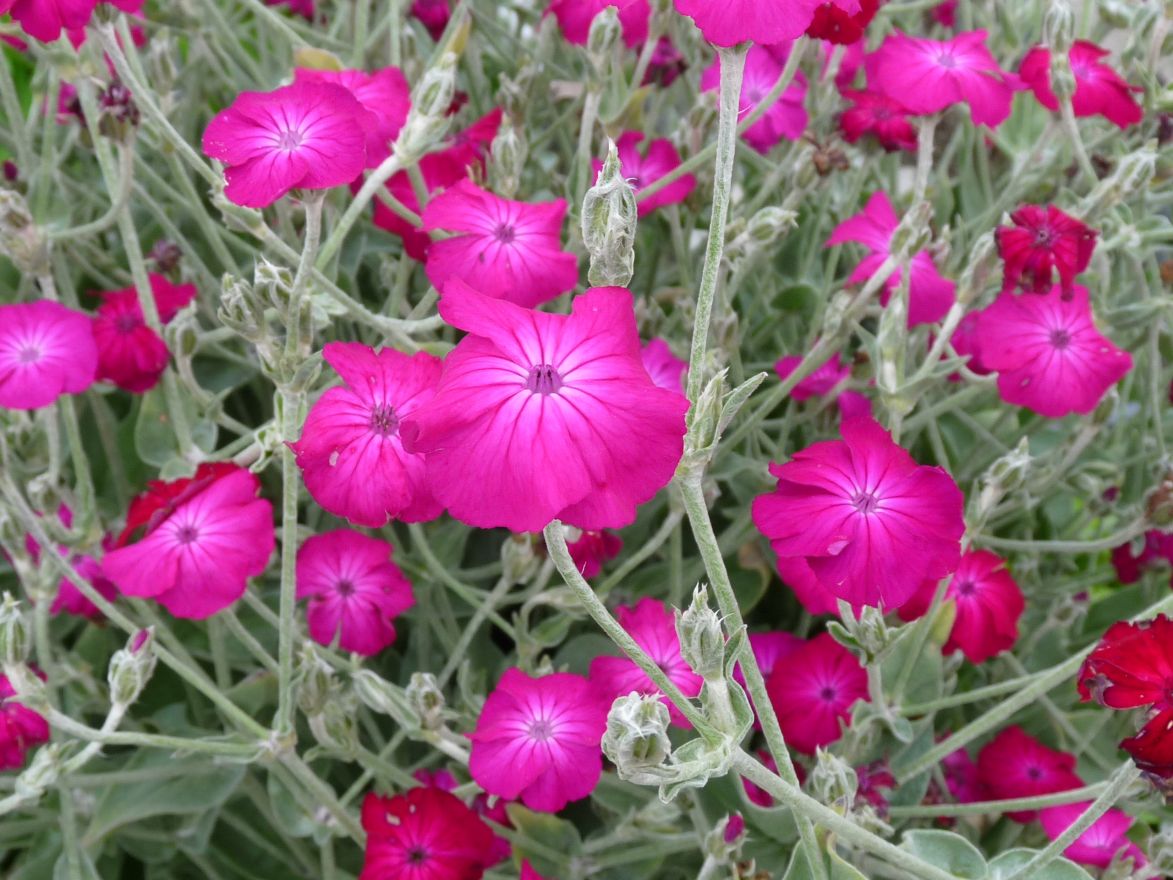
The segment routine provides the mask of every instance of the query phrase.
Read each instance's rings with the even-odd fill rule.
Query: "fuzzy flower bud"
[[[26,803],[34,803],[43,795],[45,791],[56,783],[59,777],[62,760],[62,743],[49,743],[38,749],[29,764],[17,778],[15,784],[15,794]]]
[[[587,193],[584,199],[582,214],[582,231],[584,241],[591,257],[588,279],[593,286],[611,286],[626,287],[634,274],[634,246],[638,214],[633,188],[623,177],[616,144],[611,141],[606,160],[595,184]],[[608,11],[614,13],[614,7],[608,7]]]
[[[614,49],[622,37],[622,26],[619,20],[618,11],[614,6],[606,6],[592,21],[586,45],[588,55],[597,73],[602,75],[606,70]]]
[[[414,712],[418,715],[425,730],[440,730],[445,724],[443,716],[446,704],[445,698],[433,674],[416,672],[412,675],[405,693]]]
[[[957,289],[957,301],[964,306],[970,304],[984,288],[990,274],[998,264],[998,253],[993,231],[988,231],[978,238],[971,249],[965,266],[961,273]]]
[[[512,583],[527,583],[537,572],[540,565],[540,560],[535,551],[534,539],[528,534],[512,534],[503,541],[501,550],[502,576]]]
[[[127,707],[134,703],[152,676],[157,660],[153,645],[153,628],[147,628],[139,631],[131,637],[125,648],[115,652],[110,661],[108,669],[108,682],[111,702],[116,706]]]
[[[319,714],[308,716],[308,724],[315,738],[323,747],[346,756],[352,756],[358,752],[359,744],[355,719],[355,708],[348,699],[335,697],[326,703]]]
[[[725,643],[720,617],[708,605],[707,586],[697,584],[690,606],[683,612],[675,608],[675,624],[681,647],[681,655],[692,670],[706,680],[722,678]]]
[[[373,711],[393,717],[401,726],[413,729],[420,729],[420,720],[403,689],[392,684],[370,670],[360,670],[351,677],[355,694],[361,702]]]
[[[1074,39],[1075,18],[1068,0],[1051,0],[1043,20],[1043,41],[1052,53],[1059,53],[1065,56],[1070,52]]]
[[[300,709],[309,717],[322,712],[325,705],[338,690],[337,682],[331,669],[313,645],[307,641],[300,651],[297,662],[297,698]]]
[[[100,93],[98,100],[100,111],[98,126],[101,133],[106,137],[124,144],[129,144],[134,132],[141,120],[141,115],[130,91],[120,81],[116,81]]]
[[[499,130],[491,145],[491,160],[488,167],[489,181],[493,190],[505,198],[512,198],[519,188],[528,153],[528,147],[522,130],[514,124],[511,118],[507,116],[502,119]]]
[[[1017,447],[995,461],[986,471],[979,480],[980,489],[968,520],[975,527],[983,524],[1005,495],[1020,488],[1024,483],[1032,462],[1027,437],[1022,437]]]
[[[30,635],[28,623],[20,607],[20,603],[9,593],[5,591],[0,607],[0,666],[5,669],[23,665],[28,655],[30,642]]]
[[[407,120],[400,133],[394,148],[395,153],[405,161],[413,160],[424,154],[446,134],[451,120],[447,112],[455,95],[457,55],[451,52],[445,52],[436,65],[428,69],[412,93],[412,109]]]
[[[24,196],[12,190],[0,188],[0,253],[8,257],[21,273],[37,277],[47,275],[50,271],[49,248],[40,228],[36,226]]]
[[[738,813],[733,813],[720,820],[705,837],[704,850],[707,856],[722,865],[731,865],[740,861],[742,846],[746,839],[746,824],[743,817]]]
[[[903,217],[891,238],[890,253],[899,261],[906,260],[926,247],[931,237],[929,223],[933,215],[932,204],[926,200],[913,206]]]
[[[602,748],[607,757],[616,765],[620,778],[639,783],[659,783],[661,774],[653,772],[664,765],[671,753],[671,743],[667,735],[670,718],[668,710],[658,696],[632,693],[615,700],[608,715],[607,729],[602,739]]]
[[[758,211],[749,220],[745,228],[728,245],[727,252],[731,259],[739,258],[748,259],[772,246],[796,226],[797,215],[795,211],[779,207],[769,206]]]
[[[826,804],[842,814],[846,814],[854,803],[858,789],[858,777],[854,769],[845,761],[820,747],[816,753],[816,763],[810,778],[811,793],[822,803]]]
[[[1173,526],[1173,475],[1166,474],[1159,485],[1148,496],[1145,501],[1145,508],[1148,521],[1155,527],[1161,529],[1168,529]]]
[[[246,340],[255,342],[264,336],[265,320],[264,311],[257,301],[251,285],[241,279],[226,274],[222,280],[221,296],[217,316],[220,322],[234,331]]]

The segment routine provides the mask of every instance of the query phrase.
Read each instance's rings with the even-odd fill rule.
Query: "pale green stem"
[[[1053,806],[1082,802],[1099,795],[1106,786],[1106,781],[1074,789],[1041,796],[955,804],[940,804],[890,807],[889,814],[892,818],[934,818],[982,815],[1035,810]]]
[[[439,686],[443,686],[457,669],[467,658],[467,650],[473,639],[486,619],[506,597],[513,582],[508,577],[502,576],[489,594],[477,607],[472,617],[466,625],[439,676]]]
[[[980,534],[974,536],[974,543],[997,549],[1046,553],[1071,554],[1094,553],[1110,550],[1133,539],[1146,531],[1148,524],[1144,518],[1139,518],[1118,532],[1103,538],[1085,541],[1075,540],[1025,540],[1001,538],[990,535]]]
[[[376,192],[380,190],[393,175],[404,167],[399,157],[393,153],[371,172],[322,246],[314,268],[321,270],[328,265],[335,254],[341,247],[349,231],[357,221]]]

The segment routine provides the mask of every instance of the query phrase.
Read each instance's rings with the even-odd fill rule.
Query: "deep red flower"
[[[850,143],[856,143],[865,135],[873,135],[888,153],[899,150],[916,151],[918,135],[908,116],[908,112],[900,102],[877,92],[844,89],[841,94],[853,104],[840,115],[840,127],[845,139]]]
[[[881,818],[887,817],[889,806],[889,794],[897,785],[895,777],[890,770],[886,760],[881,759],[856,768],[858,786],[855,803],[856,809],[862,804],[869,804]]]
[[[1122,544],[1111,551],[1111,561],[1116,571],[1118,581],[1122,584],[1131,584],[1140,580],[1143,571],[1156,567],[1163,561],[1167,564],[1173,563],[1173,536],[1156,530],[1150,530],[1145,533],[1142,546],[1139,553],[1134,553],[1131,543]]]
[[[575,564],[583,578],[589,581],[599,574],[603,564],[618,556],[623,547],[623,541],[617,534],[606,530],[592,531],[583,531],[579,539],[568,544],[568,550]]]
[[[493,845],[493,834],[487,825],[457,797],[436,787],[419,787],[389,799],[368,793],[362,807],[362,823],[367,836],[364,864],[359,880],[479,880],[488,866],[487,856]]]
[[[817,747],[829,745],[841,736],[840,724],[849,722],[851,708],[857,700],[868,700],[867,673],[853,654],[826,633],[822,633],[791,653],[778,660],[767,682],[767,690],[787,743],[795,750],[807,754],[814,754]]]
[[[1016,725],[1005,729],[982,749],[978,757],[978,779],[993,799],[1012,799],[1038,796],[1083,787],[1083,782],[1075,772],[1076,755],[1050,749]],[[1012,820],[1024,823],[1031,821],[1035,815],[1034,811],[1020,811],[1005,814]]]
[[[0,674],[0,771],[18,768],[23,765],[28,750],[49,740],[49,725],[41,715],[10,698],[15,696],[15,691],[6,675]]]
[[[157,384],[168,363],[169,353],[164,342],[145,322],[135,287],[101,292],[102,302],[93,321],[93,336],[98,349],[98,378],[109,380],[122,389],[136,393],[144,393]],[[161,323],[165,324],[196,297],[197,291],[194,284],[173,285],[164,276],[152,273],[149,280]]]
[[[1053,271],[1058,271],[1064,299],[1071,299],[1075,276],[1087,269],[1095,247],[1098,233],[1077,219],[1052,206],[1025,205],[1010,215],[1015,226],[996,229],[997,246],[1004,263],[1003,293],[1020,287],[1036,294],[1046,294],[1051,287]]]
[[[835,3],[829,2],[824,3],[815,10],[814,18],[806,32],[808,36],[841,45],[854,43],[862,38],[867,27],[874,18],[881,4],[881,0],[860,0],[858,12],[848,12]]]

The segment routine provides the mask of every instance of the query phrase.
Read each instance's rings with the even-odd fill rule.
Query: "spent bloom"
[[[153,598],[176,617],[198,619],[209,617],[236,602],[246,590],[247,579],[264,571],[275,545],[271,503],[256,496],[261,484],[253,474],[238,467],[221,476],[192,481],[154,517],[145,536],[137,542],[111,551],[102,560],[103,571],[124,595]]]
[[[578,675],[559,673],[533,678],[514,667],[506,671],[484,704],[473,733],[469,765],[470,775],[488,793],[510,800],[519,800],[531,809],[555,813],[570,802],[586,797],[594,790],[602,771],[601,739],[606,727],[608,704],[594,683]]]
[[[433,397],[442,368],[440,359],[423,352],[411,356],[388,348],[377,352],[362,343],[334,342],[326,344],[322,356],[343,380],[344,384],[327,390],[312,407],[303,426],[300,440],[290,445],[311,496],[325,509],[354,523],[375,528],[394,518],[413,523],[433,519],[443,511],[430,492],[423,457],[405,450],[401,433],[402,422]]]
[[[623,540],[611,531],[602,530],[600,531],[583,531],[578,540],[568,543],[568,551],[578,570],[585,580],[590,580],[598,575],[604,563],[618,556],[623,547]]]
[[[7,677],[0,672],[0,771],[19,768],[24,764],[27,753],[30,749],[49,740],[49,725],[41,715],[14,700],[15,691]]]
[[[547,12],[555,17],[566,40],[576,45],[586,45],[592,23],[597,15],[608,7],[615,7],[622,27],[624,41],[628,47],[638,46],[647,41],[651,11],[649,0],[551,0]]]
[[[863,212],[847,219],[836,227],[826,244],[830,246],[851,242],[863,244],[870,253],[860,261],[848,280],[848,284],[862,284],[874,275],[891,254],[891,242],[900,222],[886,193],[878,190],[869,199]],[[955,283],[940,274],[929,252],[925,250],[914,254],[909,261],[909,294],[908,323],[910,327],[926,323],[934,323],[944,319],[955,299]],[[886,305],[893,291],[899,286],[902,276],[902,269],[898,266],[884,282],[881,299],[882,304]]]
[[[554,517],[583,529],[621,528],[633,522],[637,506],[651,499],[672,477],[683,452],[684,414],[688,404],[683,395],[654,386],[642,364],[631,293],[622,288],[595,288],[576,298],[570,315],[543,314],[479,293],[455,279],[443,291],[438,309],[448,323],[468,333],[447,357],[436,396],[404,420],[407,450],[424,453],[433,493],[458,520],[480,528],[505,527],[517,532],[542,530]]]
[[[760,119],[745,131],[744,138],[757,152],[766,153],[783,139],[796,140],[802,136],[807,126],[808,116],[805,106],[807,79],[799,71],[781,97],[771,104]],[[739,106],[739,116],[744,117],[758,108],[773,90],[779,79],[790,51],[789,44],[752,46],[747,56]],[[701,86],[702,91],[715,91],[719,88],[721,61],[719,57],[702,73]]]
[[[393,548],[389,543],[349,530],[339,529],[309,537],[298,551],[296,566],[296,594],[298,599],[308,599],[307,619],[310,637],[328,647],[336,641],[342,650],[372,656],[395,641],[394,619],[415,604],[411,584],[391,559]]]
[[[645,150],[640,150],[646,136],[643,132],[629,131],[622,134],[616,142],[623,177],[628,181],[637,193],[674,170],[681,164],[679,153],[671,141],[665,138],[654,139],[648,142]],[[660,207],[683,202],[696,187],[695,175],[685,174],[638,203],[638,213],[641,217]],[[595,158],[593,165],[596,176],[602,171],[603,163]]]
[[[157,384],[168,363],[169,353],[163,340],[146,324],[135,287],[100,292],[102,300],[93,322],[93,337],[98,349],[98,378],[110,381],[122,389],[136,393],[148,391]],[[165,276],[151,273],[149,280],[159,317],[163,323],[169,322],[177,312],[195,299],[197,291],[194,284],[173,285]]]
[[[959,103],[968,103],[973,123],[996,127],[1009,116],[1015,87],[1009,74],[1001,69],[986,45],[986,31],[961,32],[944,41],[912,36],[898,31],[886,37],[882,45],[868,57],[866,64],[869,86],[901,103],[914,115],[937,113]]]
[[[367,162],[366,149],[367,133],[363,125],[366,111],[349,89],[333,83],[302,80],[268,93],[246,92],[239,94],[231,106],[214,117],[203,134],[203,152],[225,164],[226,197],[235,204],[259,209],[268,206],[295,188],[317,190],[348,184],[362,172]]]
[[[918,134],[908,117],[908,112],[902,103],[876,91],[844,89],[841,94],[852,103],[840,116],[840,127],[845,139],[851,143],[856,143],[866,135],[873,135],[885,150],[891,152],[899,150],[912,151],[917,150]]]
[[[1134,97],[1134,93],[1144,92],[1142,88],[1129,85],[1113,68],[1101,60],[1110,52],[1089,41],[1076,40],[1069,53],[1070,69],[1075,81],[1075,90],[1072,96],[1072,108],[1077,118],[1100,115],[1122,129],[1139,123],[1143,118],[1143,110]],[[1052,111],[1059,110],[1059,103],[1051,87],[1051,53],[1045,46],[1036,46],[1026,54],[1019,69],[1019,76],[1043,106]]]
[[[826,633],[821,633],[798,648],[778,659],[767,681],[767,690],[787,743],[803,754],[813,754],[818,747],[827,745],[838,739],[841,732],[839,723],[848,723],[851,708],[857,700],[868,700],[867,673],[853,654]]]
[[[90,319],[84,314],[49,300],[0,305],[0,408],[31,410],[51,405],[60,395],[82,393],[94,383],[98,367],[98,353],[91,330]]]
[[[393,877],[408,880],[479,880],[488,866],[487,856],[493,844],[493,834],[489,827],[456,796],[439,788],[422,786],[391,797],[381,797],[373,793],[367,795],[362,805],[362,824],[367,836],[363,868],[358,880],[385,880]]]
[[[1075,276],[1087,269],[1095,248],[1098,232],[1052,205],[1042,206],[1024,205],[1011,214],[1012,226],[997,227],[995,235],[999,253],[1004,262],[1003,292],[1012,291],[1019,287],[1035,294],[1045,294],[1053,285],[1053,273],[1057,272],[1065,296],[1071,296]]]
[[[1071,413],[1089,414],[1109,389],[1132,369],[1132,356],[1117,347],[1096,329],[1087,289],[1077,284],[1068,299],[1057,286],[1044,296],[1017,296],[1005,292],[981,314],[979,321],[982,366],[998,373],[998,388],[1002,399],[1050,418],[1060,418]]]
[[[867,605],[896,609],[910,598],[925,580],[943,577],[955,570],[960,558],[960,540],[964,530],[962,494],[950,475],[938,467],[920,466],[892,440],[891,435],[869,417],[846,418],[841,425],[842,440],[819,442],[795,454],[785,465],[771,465],[771,473],[779,479],[776,490],[753,501],[753,520],[780,558],[803,559],[818,583],[827,591],[857,607]]]
[[[1067,858],[1077,863],[1106,869],[1118,854],[1132,858],[1134,867],[1144,866],[1146,860],[1140,848],[1127,837],[1127,833],[1134,823],[1134,819],[1122,810],[1110,809],[1096,821],[1062,852]],[[1058,838],[1091,806],[1091,801],[1043,808],[1039,813],[1039,819],[1044,831],[1051,840]]]
[[[366,134],[366,166],[374,168],[390,155],[390,148],[407,118],[411,106],[409,85],[402,71],[396,67],[386,67],[370,73],[360,70],[321,70],[300,68],[295,71],[294,83],[326,83],[340,86],[348,90],[361,105],[360,122]]]
[[[429,203],[423,214],[423,229],[430,231],[443,231],[454,234],[432,243],[427,255],[426,272],[433,285],[442,292],[450,279],[458,278],[484,294],[531,308],[574,288],[578,280],[577,256],[561,249],[561,228],[567,212],[567,202],[562,199],[544,203],[529,203],[506,199],[484,190],[467,180],[462,180]]]
[[[1033,797],[1082,787],[1083,783],[1075,772],[1076,758],[1074,754],[1052,750],[1017,726],[1010,726],[1001,731],[995,738],[983,747],[978,756],[978,775],[981,784],[992,799],[1000,800]],[[1011,820],[1024,823],[1031,821],[1036,816],[1032,810],[1006,813]]]
[[[643,365],[654,384],[662,388],[674,391],[683,391],[688,366],[687,362],[677,357],[672,351],[667,342],[660,338],[654,338],[644,345],[641,352]]]
[[[680,642],[672,612],[660,601],[645,596],[634,606],[620,606],[616,611],[616,617],[635,642],[653,659],[669,679],[676,684],[685,696],[694,698],[700,691],[703,679],[693,672],[681,655]],[[634,692],[648,695],[661,694],[660,690],[643,671],[629,657],[599,656],[591,660],[590,677],[610,700]],[[678,708],[662,695],[662,700],[668,708],[673,723],[683,728],[690,725]]]
[[[771,44],[786,40],[794,40],[804,34],[814,21],[817,10],[824,5],[823,0],[781,0],[777,2],[762,2],[758,0],[675,0],[676,11],[691,18],[707,40],[715,45],[730,47],[750,40],[759,44]],[[860,13],[860,0],[834,0],[834,5],[850,14]]]

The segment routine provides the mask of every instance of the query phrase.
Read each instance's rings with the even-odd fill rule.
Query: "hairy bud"
[[[5,591],[0,607],[0,665],[5,669],[22,665],[28,656],[30,643],[30,634],[28,622],[20,607],[20,602],[9,593]]]
[[[588,55],[597,73],[601,75],[605,73],[610,59],[622,36],[622,26],[619,20],[618,11],[614,6],[606,6],[592,21],[586,46]]]
[[[1051,52],[1067,56],[1070,52],[1074,41],[1075,19],[1069,0],[1051,0],[1043,20],[1043,41]]]
[[[620,778],[630,781],[657,784],[662,775],[652,772],[664,765],[671,753],[671,744],[667,734],[670,718],[668,710],[658,696],[633,693],[616,699],[608,715],[607,729],[602,739],[602,748],[607,757],[616,765]]]
[[[732,813],[719,821],[705,837],[704,850],[707,856],[722,865],[731,865],[740,861],[742,846],[747,838],[745,819],[738,813]]]
[[[338,684],[331,668],[321,656],[317,648],[307,641],[301,649],[297,661],[297,698],[300,709],[309,717],[322,712],[325,705],[338,690]]]
[[[707,586],[697,584],[694,590],[692,601],[685,611],[675,610],[675,624],[681,647],[681,655],[692,670],[706,680],[721,678],[723,671],[725,642],[720,618],[708,605]]]
[[[373,711],[393,717],[401,726],[418,730],[422,724],[403,689],[392,684],[370,670],[358,670],[352,677],[354,692],[361,702]]]
[[[634,273],[634,246],[638,214],[633,187],[623,178],[616,145],[611,141],[606,160],[595,184],[587,193],[584,199],[582,214],[582,237],[590,254],[589,282],[595,286],[627,286]]]
[[[854,769],[845,761],[820,747],[816,753],[816,763],[810,778],[811,793],[822,803],[830,806],[838,812],[845,814],[849,811],[854,803],[858,789],[858,778]]]
[[[440,730],[445,724],[443,716],[446,705],[445,698],[433,674],[416,672],[412,674],[406,692],[407,698],[425,730]]]
[[[27,803],[33,803],[40,799],[46,790],[54,785],[59,777],[63,759],[61,743],[50,743],[43,746],[36,751],[30,763],[17,778],[15,784],[15,794]]]
[[[535,551],[535,542],[530,534],[512,534],[503,541],[501,551],[502,577],[509,579],[511,583],[526,583],[536,574],[540,566],[540,559]]]
[[[0,188],[0,252],[11,260],[20,272],[36,277],[47,275],[50,271],[49,247],[40,229],[36,226],[24,196],[12,190]]]
[[[425,153],[446,134],[451,121],[448,111],[455,94],[457,55],[452,52],[445,52],[435,66],[428,69],[412,93],[412,110],[395,144],[394,151],[403,161],[412,161]]]
[[[528,153],[528,147],[522,129],[514,124],[511,117],[505,116],[502,120],[501,124],[491,146],[491,159],[488,167],[489,181],[492,188],[503,197],[512,198],[519,188]]]
[[[359,751],[359,741],[355,722],[356,710],[352,700],[343,695],[336,695],[333,699],[326,702],[320,713],[308,716],[308,724],[315,738],[323,747],[347,756],[352,756]]]
[[[108,671],[108,682],[111,702],[116,706],[127,707],[134,703],[152,676],[157,660],[154,649],[153,627],[138,631],[132,635],[125,648],[115,652],[110,661]]]

